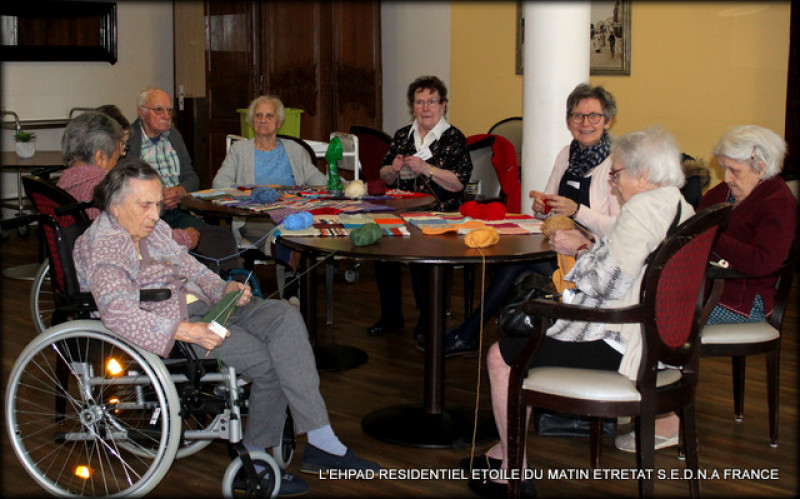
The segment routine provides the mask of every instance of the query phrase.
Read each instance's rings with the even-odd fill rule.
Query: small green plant
[[[13,137],[16,141],[25,143],[30,142],[34,140],[36,136],[36,134],[32,132],[18,131]]]

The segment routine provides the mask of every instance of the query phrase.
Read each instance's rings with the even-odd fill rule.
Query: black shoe
[[[458,334],[453,332],[446,335],[444,341],[445,357],[461,356],[470,356],[478,354],[478,343],[477,338],[470,340],[461,339]]]
[[[504,499],[508,497],[508,484],[493,482],[488,477],[484,479],[468,479],[468,486],[472,492],[482,497]],[[530,499],[536,498],[537,494],[535,486],[531,479],[522,481],[521,498]]]
[[[494,470],[501,469],[502,460],[489,457],[485,453],[474,457],[472,460],[472,470]],[[470,471],[470,457],[466,457],[459,460],[459,468],[468,472]]]
[[[402,319],[391,321],[387,321],[382,318],[372,326],[368,328],[368,335],[373,336],[379,336],[401,330],[404,326],[404,319]]]
[[[309,491],[309,484],[303,479],[289,473],[281,472],[281,481],[277,496],[280,497],[288,497],[302,495]],[[249,483],[244,472],[240,470],[234,479],[233,486],[234,490],[243,490],[248,492],[252,492]],[[262,487],[266,489],[273,485],[266,479],[262,479]]]
[[[301,472],[327,476],[333,470],[342,470],[371,471],[376,472],[383,469],[378,463],[358,457],[350,448],[343,456],[338,456],[324,451],[310,444],[306,444],[301,461]]]

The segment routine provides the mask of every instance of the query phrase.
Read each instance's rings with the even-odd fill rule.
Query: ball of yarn
[[[471,248],[482,248],[494,245],[499,242],[499,233],[494,227],[483,227],[474,230],[465,236],[465,245]]]
[[[575,228],[575,224],[573,220],[564,215],[551,215],[544,220],[542,228],[542,232],[546,237],[550,237],[556,230],[570,230]]]
[[[276,201],[280,198],[280,193],[276,190],[270,187],[264,186],[260,186],[253,189],[250,195],[252,199],[258,202],[263,204],[267,204],[272,203]]]
[[[302,230],[311,226],[314,222],[313,215],[306,211],[301,211],[287,216],[282,223],[287,230]]]
[[[492,202],[485,205],[484,220],[504,220],[506,212],[506,207],[502,203],[498,202]]]
[[[349,237],[355,246],[363,246],[375,243],[383,237],[383,230],[375,223],[368,223],[351,230]]]
[[[479,218],[483,213],[483,209],[482,205],[479,205],[476,201],[472,200],[465,203],[460,207],[459,211],[461,215],[473,218]]]
[[[351,180],[347,185],[344,190],[345,196],[351,199],[358,199],[364,196],[367,192],[366,186],[362,180]]]

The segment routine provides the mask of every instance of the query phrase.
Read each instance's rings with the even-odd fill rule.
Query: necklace
[[[265,147],[263,147],[257,144],[255,146],[258,150],[262,151],[269,152],[277,148],[279,143],[276,139],[274,143],[275,144],[271,144]]]

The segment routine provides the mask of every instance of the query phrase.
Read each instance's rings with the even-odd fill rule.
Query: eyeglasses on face
[[[618,178],[620,173],[625,169],[623,168],[619,168],[617,169],[613,169],[609,171],[609,179],[614,182],[616,182]]]
[[[590,124],[597,124],[604,115],[602,113],[598,113],[592,112],[594,113],[583,114],[585,113],[571,113],[570,116],[571,121],[576,124],[580,124],[583,123],[585,118],[588,118]]]
[[[441,102],[439,99],[431,99],[427,100],[415,100],[414,102],[414,106],[418,108],[422,108],[426,105],[429,107],[433,107],[437,105]]]
[[[149,110],[155,114],[161,116],[174,116],[175,111],[174,108],[164,108],[160,106],[156,107],[150,107],[142,105],[141,107]]]

